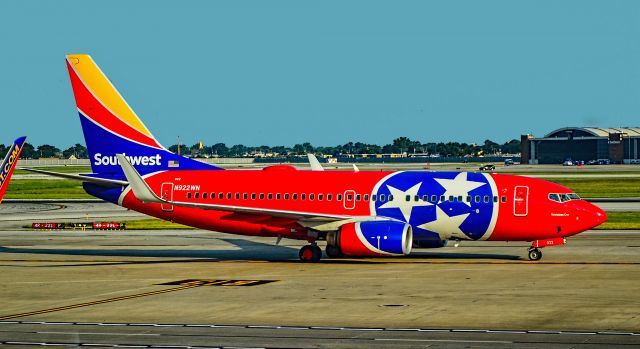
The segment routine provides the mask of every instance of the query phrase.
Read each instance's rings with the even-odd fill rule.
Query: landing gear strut
[[[530,260],[535,261],[537,261],[541,259],[542,257],[542,252],[537,248],[530,248],[528,252],[528,256]]]
[[[322,255],[322,250],[314,243],[315,244],[306,245],[301,248],[299,252],[299,257],[302,262],[317,262],[321,259]]]

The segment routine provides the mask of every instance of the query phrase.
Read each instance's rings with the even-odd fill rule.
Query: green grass
[[[28,179],[23,179],[19,180],[11,180],[4,198],[9,199],[87,199],[93,197],[85,193],[81,181],[69,180],[56,180]]]
[[[154,218],[148,219],[124,221],[122,222],[126,224],[126,230],[170,230],[197,229],[195,228],[176,223],[174,223]]]
[[[599,226],[594,229],[600,230],[640,230],[640,212],[607,212],[608,218],[606,222]]]
[[[596,198],[619,197],[640,197],[640,178],[543,178],[546,180],[568,187],[579,195],[584,198]]]

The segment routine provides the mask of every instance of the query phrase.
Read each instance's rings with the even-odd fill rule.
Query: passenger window
[[[476,195],[475,198],[475,202],[478,203],[482,200],[481,199],[479,195]]]
[[[471,196],[466,196],[466,202],[471,202]]]
[[[436,195],[432,195],[431,198],[431,202],[435,203],[436,201],[437,203],[437,197]]]
[[[322,201],[324,196],[323,194],[318,194],[318,198],[317,196],[318,201]]]
[[[262,200],[265,198],[265,194],[264,193],[260,193],[259,195],[259,199]]]
[[[309,194],[309,200],[312,201],[314,200],[314,196],[316,196],[312,193],[313,194]]]
[[[332,199],[332,194],[327,194],[327,201],[331,201]]]
[[[506,203],[507,201],[507,196],[502,196],[501,199],[502,203]]]
[[[300,195],[301,199],[302,200],[306,200],[306,193],[305,195],[304,193]]]
[[[224,193],[220,192],[219,194],[218,192],[218,197],[219,199],[223,199],[224,197]]]
[[[462,202],[463,201],[463,197],[462,196],[458,196],[457,199],[458,202]]]
[[[361,194],[356,194],[356,201],[360,201],[361,199]]]
[[[226,197],[228,198],[226,199],[231,199],[232,195],[230,192],[228,192]]]
[[[452,202],[454,201],[454,196],[450,195],[449,197],[449,201]]]
[[[428,201],[428,195],[423,195],[422,197],[422,201],[426,201],[424,202]]]
[[[369,201],[369,195],[367,194],[365,194],[363,198],[363,201]]]
[[[203,199],[207,199],[208,192],[207,194],[207,192],[203,192],[202,197]]]
[[[410,195],[406,195],[405,197],[405,201],[411,201],[411,196]]]
[[[256,193],[251,193],[251,199],[254,200],[256,199]]]
[[[186,195],[187,199],[190,199],[192,194],[190,193],[192,192],[187,192]]]
[[[281,199],[281,195],[282,194],[278,193],[276,195],[276,200],[280,200]]]
[[[388,197],[388,201],[393,201],[394,200],[394,196],[393,195],[389,195]]]
[[[493,202],[496,203],[498,202],[498,197],[497,196],[493,196]]]
[[[377,200],[377,196],[376,194],[372,194],[371,197],[371,201],[375,201],[374,202]]]
[[[210,195],[210,199],[215,199],[215,192],[211,192]]]
[[[343,196],[341,195],[343,194],[337,194],[337,201],[342,201]]]
[[[194,197],[195,195],[195,199],[198,199],[200,195],[200,193],[199,192],[195,192]]]
[[[284,200],[289,200],[290,196],[290,195],[289,193],[285,193],[284,196]]]
[[[293,200],[297,200],[298,199],[298,195],[299,194],[296,193],[292,194],[292,198]]]
[[[384,202],[386,198],[387,197],[383,194],[380,194],[379,197],[379,201]]]
[[[440,202],[444,202],[445,200],[445,196],[443,195],[441,196],[440,197]]]
[[[267,200],[272,200],[273,198],[273,194],[272,193],[268,193],[267,198],[269,199]]]
[[[347,201],[353,201],[353,195],[351,194],[347,194]]]
[[[414,197],[414,201],[416,201],[416,202],[420,200],[420,196],[419,195],[415,195]]]
[[[484,203],[488,203],[490,200],[489,196],[487,195],[485,195],[484,198]]]
[[[243,199],[246,200],[248,199],[248,193],[243,193]]]

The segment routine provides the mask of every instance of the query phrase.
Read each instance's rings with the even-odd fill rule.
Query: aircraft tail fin
[[[7,151],[7,154],[2,162],[0,166],[0,202],[1,202],[9,184],[12,175],[14,171],[22,150],[26,139],[26,137],[21,137],[16,139],[12,145]]]
[[[172,153],[159,143],[89,55],[81,54],[71,54],[66,56],[66,62],[93,172],[114,177],[124,177],[115,154],[124,154],[137,171],[142,174],[166,170],[179,169],[220,169],[220,168]]]

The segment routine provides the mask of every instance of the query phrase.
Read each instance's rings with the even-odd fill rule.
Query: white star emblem
[[[388,185],[386,185],[394,199],[393,201],[389,201],[385,203],[379,207],[380,209],[393,208],[399,208],[402,213],[404,217],[406,222],[409,222],[411,216],[412,208],[418,206],[429,206],[434,205],[427,201],[420,200],[416,201],[415,196],[417,195],[422,182],[417,183],[417,184],[405,191],[399,190],[395,188]],[[409,196],[409,201],[405,200],[407,195]]]
[[[448,179],[434,178],[446,191],[443,195],[446,197],[452,196],[456,197],[461,196],[465,197],[469,195],[469,192],[481,186],[487,184],[473,181],[467,181],[467,172],[461,172],[453,179]],[[471,203],[463,199],[462,202],[464,202],[467,206],[471,206]]]
[[[467,213],[455,216],[449,216],[438,206],[436,206],[436,220],[417,226],[419,228],[438,233],[441,239],[448,239],[451,237],[466,238],[466,236],[459,227],[466,219],[470,215]]]

